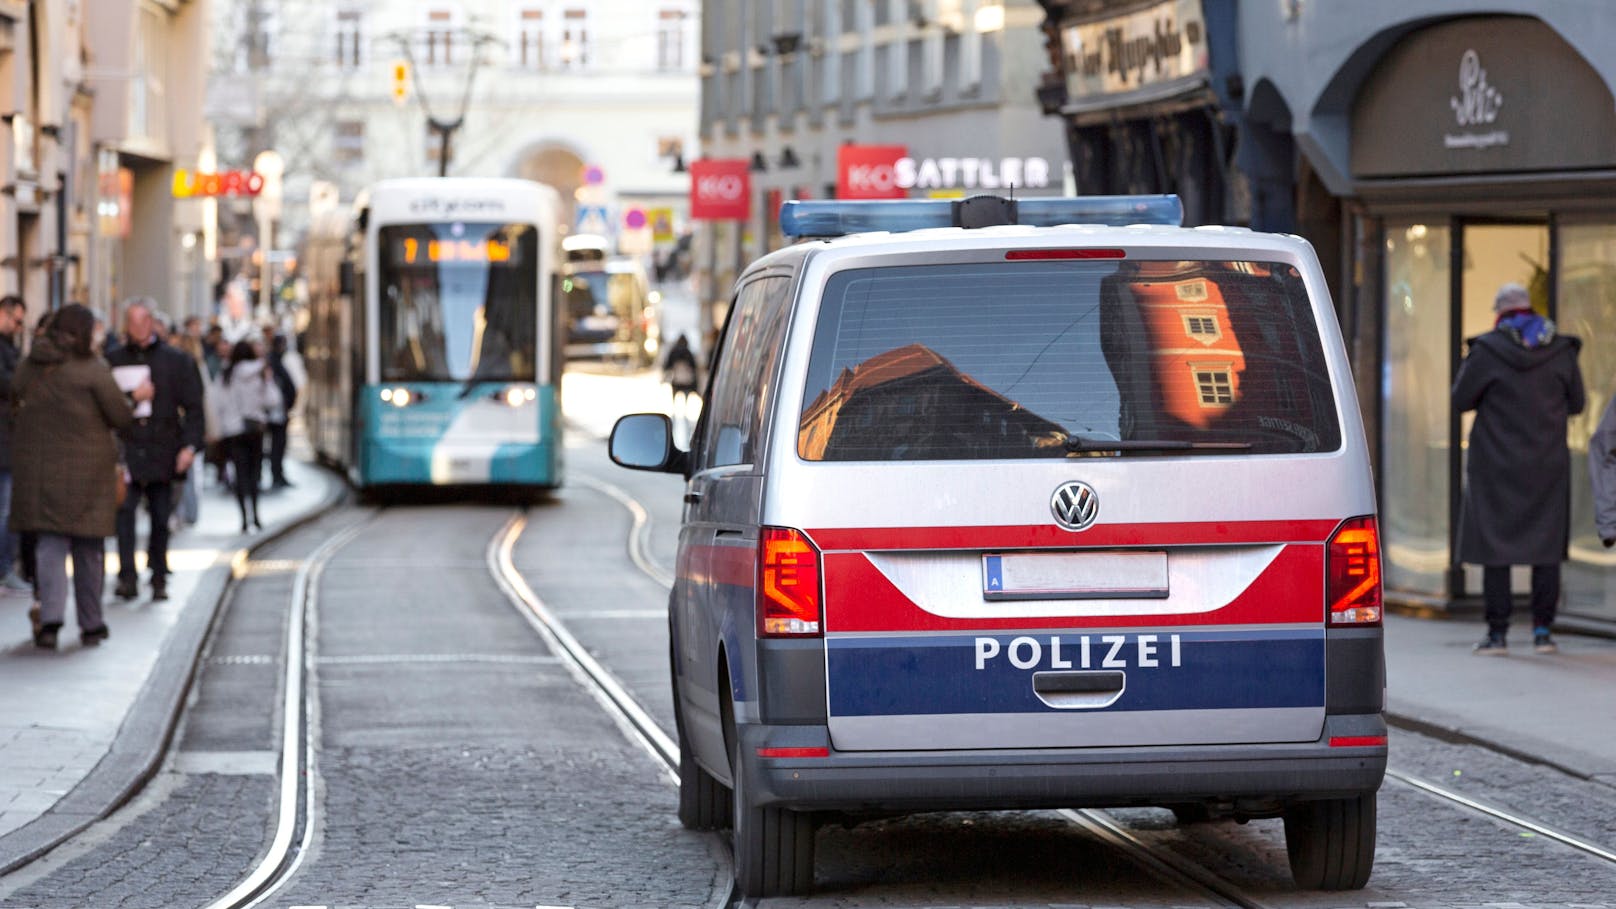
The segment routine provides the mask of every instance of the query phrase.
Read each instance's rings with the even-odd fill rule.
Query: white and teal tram
[[[348,213],[315,221],[305,255],[310,265],[310,311],[302,345],[310,377],[306,408],[311,441],[320,457],[346,471],[360,489],[432,486],[505,486],[533,492],[558,486],[562,479],[561,356],[554,288],[559,261],[559,202],[553,188],[518,179],[423,178],[382,181],[369,189]]]

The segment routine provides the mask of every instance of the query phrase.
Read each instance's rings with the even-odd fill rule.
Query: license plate
[[[1169,594],[1167,553],[1159,551],[1110,551],[1106,552],[983,554],[983,593],[986,600],[1152,598],[1165,598]]]

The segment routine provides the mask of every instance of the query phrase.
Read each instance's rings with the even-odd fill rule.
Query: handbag
[[[125,470],[122,464],[115,464],[114,472],[115,476],[115,506],[121,508],[127,499],[128,489],[128,482],[126,478]]]

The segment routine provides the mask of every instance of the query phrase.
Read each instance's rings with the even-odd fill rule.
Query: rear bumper
[[[757,748],[827,748],[829,739],[823,726],[742,726],[743,753],[757,805],[776,805],[802,810],[863,811],[971,810],[1156,805],[1209,800],[1283,802],[1348,797],[1378,790],[1385,772],[1388,751],[1384,746],[1329,747],[1330,736],[1386,735],[1382,716],[1330,717],[1319,742],[1297,744],[928,752],[838,752],[831,748],[824,758],[760,758]]]

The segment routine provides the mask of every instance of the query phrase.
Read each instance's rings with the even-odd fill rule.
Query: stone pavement
[[[338,478],[311,465],[289,461],[286,470],[295,487],[261,497],[266,532],[243,537],[235,504],[226,491],[211,485],[204,493],[201,523],[176,535],[171,546],[170,601],[152,604],[143,585],[142,598],[125,604],[110,597],[106,615],[112,638],[98,648],[80,648],[75,625],[64,626],[60,650],[51,654],[32,647],[26,615],[28,596],[0,596],[0,875],[24,864],[124,803],[157,768],[205,636],[228,582],[232,561],[246,548],[315,514],[343,494]],[[1475,657],[1469,646],[1482,635],[1480,621],[1437,621],[1393,615],[1387,619],[1388,707],[1395,724],[1481,743],[1616,787],[1616,637],[1560,635],[1560,655],[1532,654],[1526,629],[1517,628],[1508,657]],[[665,392],[651,376],[635,377],[643,410],[665,410]],[[569,396],[592,400],[600,380],[570,378]],[[595,425],[574,426],[578,436],[605,435],[612,422],[604,412]]]
[[[231,494],[210,479],[202,495],[199,523],[170,537],[168,601],[152,603],[142,554],[141,597],[126,603],[113,597],[117,545],[109,539],[105,618],[111,637],[99,647],[81,648],[70,599],[57,652],[34,648],[27,613],[33,599],[25,592],[6,591],[0,598],[0,873],[6,873],[110,812],[135,792],[159,765],[201,647],[232,572],[232,562],[247,549],[310,517],[342,497],[344,488],[336,475],[289,457],[285,468],[292,488],[261,494],[259,513],[266,530],[241,535],[239,511]]]

